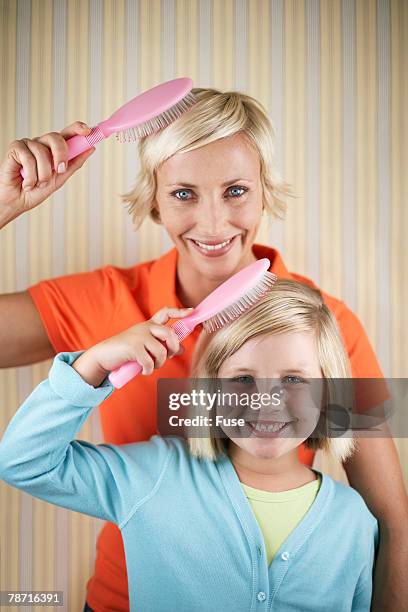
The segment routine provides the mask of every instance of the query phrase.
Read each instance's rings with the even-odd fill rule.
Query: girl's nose
[[[278,411],[284,408],[286,403],[287,395],[285,389],[280,385],[274,385],[270,390],[269,394],[270,394],[271,401],[270,405],[272,410]]]

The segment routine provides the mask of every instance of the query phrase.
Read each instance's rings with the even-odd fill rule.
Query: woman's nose
[[[226,225],[227,215],[222,203],[217,199],[209,199],[206,200],[198,207],[196,220],[198,229],[203,239],[206,238],[210,239],[222,237],[222,233]]]

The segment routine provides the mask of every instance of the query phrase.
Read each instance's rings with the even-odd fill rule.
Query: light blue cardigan
[[[110,395],[113,389],[107,380],[97,389],[85,383],[70,365],[80,353],[60,353],[55,359],[48,379],[42,382],[26,400],[11,421],[0,444],[0,478],[34,496],[64,507],[116,523],[121,528],[126,555],[131,611],[146,612],[241,612],[275,610],[282,612],[324,612],[369,611],[372,588],[372,571],[378,535],[377,522],[358,493],[324,475],[315,501],[301,522],[284,543],[268,568],[262,534],[229,457],[224,456],[216,462],[196,460],[189,453],[182,438],[153,436],[150,441],[119,446],[107,444],[95,445],[73,439],[94,407]]]

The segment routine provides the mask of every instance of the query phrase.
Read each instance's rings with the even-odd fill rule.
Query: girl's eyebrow
[[[256,373],[255,370],[249,369],[251,368],[247,368],[240,366],[233,366],[229,368],[228,371],[234,373],[242,372],[254,374]]]
[[[293,369],[291,368],[282,372],[282,375],[289,374],[299,374],[309,376],[310,374],[308,371],[308,370],[301,368],[297,368]]]
[[[281,372],[281,375],[294,374],[300,374],[306,376],[310,376],[310,373],[307,369],[299,368],[290,368],[285,370]],[[227,371],[231,373],[250,373],[256,375],[256,371],[251,369],[240,366],[231,366]]]
[[[250,183],[254,182],[252,180],[244,178],[236,178],[225,182],[221,184],[222,188],[230,184],[239,182],[240,181],[245,181]],[[168,184],[166,184],[166,187],[172,187],[177,185],[181,185],[190,188],[197,188],[197,186],[183,181],[179,181],[174,183]]]

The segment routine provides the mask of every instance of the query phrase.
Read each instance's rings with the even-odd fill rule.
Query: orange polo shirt
[[[109,266],[89,272],[64,276],[40,282],[28,289],[38,310],[55,352],[85,350],[100,341],[149,318],[164,306],[179,308],[183,306],[176,295],[176,282],[177,250],[174,248],[158,259],[142,263],[126,269]],[[182,342],[186,351],[180,356],[168,361],[150,376],[138,376],[121,389],[117,390],[99,407],[102,431],[106,442],[120,444],[146,440],[156,433],[156,384],[158,378],[188,377],[193,349],[201,330],[200,326]],[[122,538],[117,526],[107,523],[102,530],[98,540],[94,575],[88,582],[87,602],[95,612],[129,611],[126,567]],[[350,359],[353,376],[357,378],[382,378],[381,370],[361,323],[343,302],[323,293],[324,300],[338,321]],[[276,249],[261,245],[253,245],[253,252],[258,259],[266,257],[271,261],[271,270],[280,278],[294,279],[315,287],[311,280],[288,271]],[[302,461],[310,466],[313,460],[313,452],[301,446],[298,452]]]

